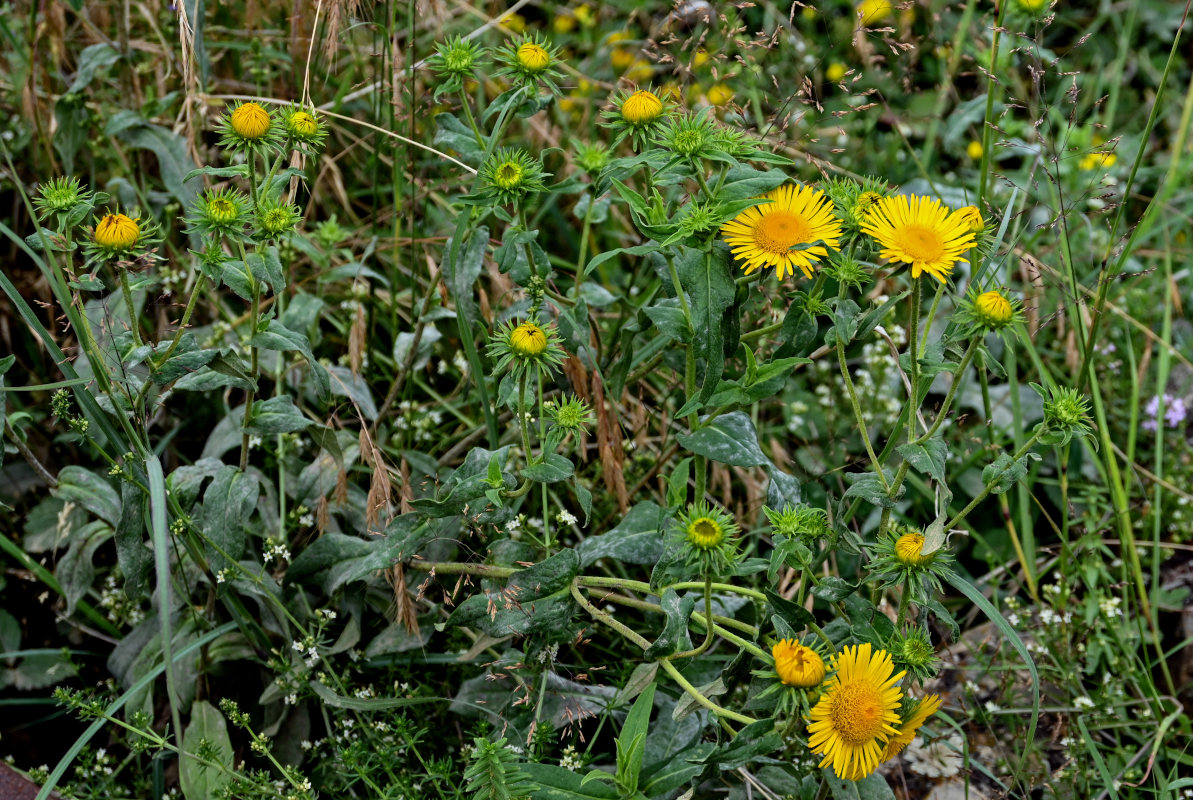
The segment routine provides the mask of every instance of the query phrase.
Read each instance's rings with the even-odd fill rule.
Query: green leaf
[[[6,423],[7,397],[7,392],[4,391],[5,385],[5,375],[15,362],[15,355],[8,355],[0,359],[0,438],[4,435]],[[4,447],[0,444],[0,466],[3,466],[4,451]]]
[[[60,470],[58,477],[58,485],[52,494],[65,501],[78,504],[113,527],[119,524],[121,513],[121,504],[120,497],[108,479],[99,476],[91,471],[77,465],[68,465]]]
[[[522,470],[522,475],[534,481],[541,483],[553,483],[565,480],[574,474],[574,466],[570,460],[564,456],[554,453],[547,453],[544,461],[529,465]]]
[[[121,483],[121,516],[115,530],[115,543],[120,570],[124,577],[124,590],[127,597],[138,601],[146,586],[148,574],[152,564],[152,554],[144,542],[145,521],[144,510],[146,495],[130,480]]]
[[[241,260],[229,260],[221,263],[219,280],[227,286],[242,299],[252,302],[253,296],[253,280],[249,270]]]
[[[677,434],[677,441],[691,452],[721,463],[744,467],[759,466],[770,463],[759,447],[754,426],[748,415],[739,410],[716,418],[712,423],[689,434],[683,433]]]
[[[1004,451],[999,454],[995,461],[983,468],[982,477],[984,483],[992,486],[991,493],[996,494],[1002,494],[1014,487],[1027,473],[1028,457],[1035,455],[1030,453],[1016,460],[1012,459],[1011,455]]]
[[[674,589],[668,588],[663,593],[660,599],[660,604],[665,616],[664,628],[657,639],[644,653],[644,658],[654,661],[682,650],[691,649],[692,645],[689,633],[689,621],[695,605],[695,597],[688,593],[681,598]]]
[[[97,71],[116,62],[120,57],[120,51],[110,43],[100,43],[86,47],[79,55],[74,79],[66,93],[70,94],[78,92],[86,88],[91,82]]]
[[[195,166],[187,152],[186,142],[181,136],[164,127],[150,124],[133,111],[118,111],[109,118],[105,131],[107,136],[118,137],[133,147],[150,150],[157,156],[161,178],[167,189],[185,208],[189,207],[197,196],[201,186],[198,181],[187,181],[186,176]]]
[[[764,756],[783,746],[783,739],[775,730],[774,719],[763,719],[748,725],[740,730],[737,736],[709,753],[702,759],[704,763],[718,766],[722,771],[733,770],[745,766],[759,757]]]
[[[849,781],[838,778],[829,768],[821,771],[832,793],[833,800],[895,800],[895,796],[884,777],[876,773],[871,774],[859,781]]]
[[[690,335],[687,321],[676,300],[670,298],[660,301],[659,305],[652,306],[641,309],[662,333],[669,338],[678,342],[686,342],[690,340]]]
[[[63,557],[59,560],[55,573],[66,602],[65,612],[68,617],[73,614],[79,601],[90,591],[95,578],[96,572],[93,562],[94,555],[98,548],[112,536],[113,530],[105,521],[96,520],[71,533],[72,545]]]
[[[213,571],[228,567],[230,562],[239,559],[244,549],[249,517],[256,504],[261,489],[256,478],[229,465],[222,465],[204,494],[203,504],[195,519],[205,537],[209,540],[208,555]]]
[[[837,576],[829,576],[821,579],[818,585],[813,588],[812,592],[815,596],[830,602],[838,602],[849,596],[855,591],[855,587]]]
[[[844,494],[843,497],[858,497],[877,506],[885,508],[893,508],[897,498],[893,499],[888,496],[887,489],[883,484],[877,473],[869,472],[865,473],[846,473],[844,477],[851,484]],[[905,489],[902,485],[899,493],[900,497]]]
[[[315,359],[307,335],[286,328],[278,319],[271,319],[266,329],[255,334],[250,342],[252,346],[275,351],[298,351],[306,358],[312,372],[320,399],[326,401],[330,396],[330,381],[327,370]]]
[[[574,608],[569,586],[581,567],[575,550],[568,549],[513,575],[503,587],[495,581],[487,581],[485,589],[469,597],[454,610],[447,624],[475,626],[490,636],[497,638],[534,632],[563,630],[570,619]]]
[[[225,770],[186,757],[179,759],[179,779],[184,797],[188,800],[216,800],[230,783],[233,769],[233,750],[225,720],[220,711],[205,700],[198,700],[191,706],[191,720],[183,737],[183,751],[195,755],[205,743],[205,749]]]
[[[786,183],[789,179],[785,172],[778,170],[759,171],[742,163],[729,169],[726,173],[720,189],[716,193],[719,200],[729,201],[756,198],[761,202],[761,195]]]
[[[573,771],[549,764],[535,763],[521,764],[521,769],[528,775],[532,783],[529,795],[535,800],[618,800],[619,794],[615,788],[603,782],[591,781],[585,784],[582,776]]]
[[[456,305],[457,312],[464,322],[470,326],[476,323],[479,315],[479,309],[475,299],[476,290],[475,285],[481,274],[484,256],[489,240],[489,232],[488,227],[482,226],[471,231],[462,248],[453,248],[451,241],[446,245],[445,252],[449,257],[445,269],[446,283]],[[458,258],[453,261],[449,255],[458,251]]]
[[[815,618],[807,609],[795,602],[782,597],[767,587],[764,591],[773,611],[797,632],[807,628],[809,624],[815,622]]]
[[[908,443],[897,448],[897,452],[917,470],[931,477],[937,481],[943,483],[945,467],[948,456],[948,446],[941,437],[937,436],[922,444]]]
[[[281,292],[286,286],[285,277],[276,246],[270,246],[265,248],[263,253],[259,252],[252,252],[247,255],[247,262],[249,269],[256,280],[268,284],[275,294]]]
[[[648,499],[632,507],[618,525],[604,534],[588,537],[576,547],[582,566],[587,567],[603,558],[611,558],[623,563],[645,565],[654,564],[662,555],[664,548],[662,525],[666,514],[665,509]]]
[[[200,349],[194,333],[186,332],[180,339],[177,347],[169,359],[154,370],[151,376],[155,384],[165,385],[197,371],[206,366],[220,355],[220,351],[215,349]],[[155,350],[160,350],[163,355],[169,348],[169,342],[161,342]]]
[[[708,402],[719,384],[724,367],[724,349],[723,322],[727,312],[734,302],[736,288],[728,270],[728,251],[719,245],[712,255],[689,248],[682,248],[675,264],[682,288],[689,295],[692,329],[692,341],[697,357],[704,361],[704,377],[698,396],[701,402]]]
[[[656,685],[653,683],[640,694],[628,714],[616,741],[618,754],[617,771],[623,785],[630,794],[637,790],[639,776],[642,768],[645,739],[647,735],[652,711]]]
[[[279,434],[304,430],[315,423],[301,413],[288,395],[281,395],[262,401],[256,401],[253,406],[253,412],[249,423],[245,428],[247,432],[265,435]]]

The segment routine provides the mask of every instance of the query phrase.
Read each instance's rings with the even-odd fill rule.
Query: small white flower
[[[985,703],[985,709],[987,712],[992,714],[1001,711],[1001,707],[993,701],[989,701]]]
[[[1079,696],[1074,699],[1074,706],[1079,709],[1091,709],[1095,707],[1095,704],[1093,700],[1087,696]]]
[[[577,518],[565,509],[559,512],[557,516],[557,521],[562,525],[569,526],[574,524],[578,521]]]

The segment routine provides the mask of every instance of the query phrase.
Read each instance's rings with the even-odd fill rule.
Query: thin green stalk
[[[132,295],[132,291],[129,283],[127,270],[116,266],[119,276],[123,298],[129,318],[129,323],[137,346],[141,346],[143,343],[139,327],[139,320],[136,311]]]
[[[714,632],[714,625],[706,623],[706,636],[701,644],[690,650],[675,653],[667,658],[673,659],[688,658],[699,656],[708,650],[712,643]],[[705,621],[712,619],[712,581],[710,576],[706,576],[703,590],[705,613]]]
[[[672,662],[664,660],[658,662],[679,686],[700,705],[720,717],[748,725],[758,720],[721,707],[714,703],[705,696],[682,675]]]
[[[980,493],[972,499],[970,503],[945,524],[944,529],[949,530],[953,528],[990,494],[997,482],[997,479],[985,485]],[[1012,461],[1017,461],[1024,456],[1039,439],[1043,432],[1042,428],[1035,432],[1031,438],[1012,455]]]
[[[907,441],[913,443],[916,439],[916,424],[920,393],[919,384],[918,345],[921,287],[919,279],[913,279],[910,302],[908,340],[908,346],[910,377],[910,407],[908,417]]]

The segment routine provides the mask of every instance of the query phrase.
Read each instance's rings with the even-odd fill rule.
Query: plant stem
[[[127,274],[127,270],[117,267],[123,296],[126,308],[129,318],[130,327],[133,334],[134,340],[139,347],[143,344],[139,328],[139,323],[133,300],[132,293]]]
[[[711,647],[714,634],[714,626],[709,622],[712,618],[712,595],[711,590],[712,582],[710,576],[706,576],[704,584],[704,596],[706,636],[701,644],[693,649],[673,654],[667,658],[674,659],[689,658],[701,655]]]
[[[969,504],[944,525],[944,529],[949,531],[990,494],[998,480],[985,484],[981,492],[972,499]],[[1025,455],[1038,440],[1044,431],[1041,429],[1036,431],[1033,435],[1012,457],[1012,462],[1016,462]]]

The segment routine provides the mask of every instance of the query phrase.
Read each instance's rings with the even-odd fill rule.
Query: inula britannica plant
[[[0,378],[5,569],[0,578],[0,785],[36,798],[572,800],[1179,798],[1191,796],[1188,638],[1191,337],[1186,319],[1191,81],[1183,3],[843,1],[787,4],[180,4],[171,7],[27,6],[6,23],[0,135],[8,213]]]

